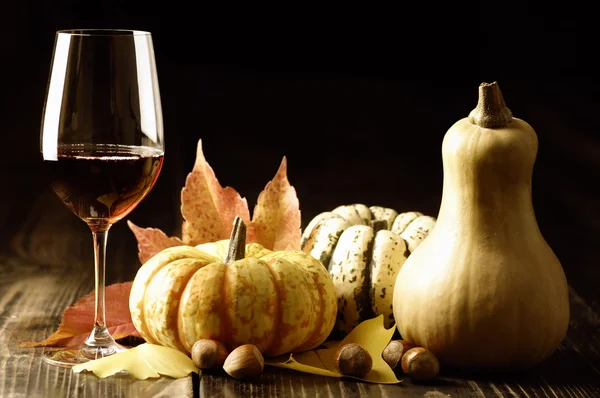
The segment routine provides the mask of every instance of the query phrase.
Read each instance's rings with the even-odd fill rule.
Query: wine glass
[[[138,30],[78,29],[56,31],[53,55],[41,127],[41,151],[45,167],[53,189],[66,206],[89,226],[93,237],[95,265],[95,323],[89,336],[79,349],[65,349],[44,351],[44,361],[54,365],[67,367],[90,360],[111,355],[127,348],[116,343],[107,329],[105,315],[105,261],[107,237],[110,227],[131,212],[149,192],[155,183],[162,167],[164,152],[162,110],[151,33]]]

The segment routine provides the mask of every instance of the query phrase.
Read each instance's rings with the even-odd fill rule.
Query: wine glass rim
[[[83,29],[68,29],[58,30],[56,34],[65,34],[73,36],[135,36],[152,35],[149,31],[126,29],[99,29],[85,28]]]

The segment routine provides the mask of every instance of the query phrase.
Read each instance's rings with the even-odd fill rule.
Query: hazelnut
[[[402,358],[401,363],[403,372],[413,380],[418,381],[423,381],[433,379],[439,373],[439,362],[436,356],[428,349],[421,347],[414,347],[407,351]]]
[[[194,363],[199,369],[210,369],[223,366],[226,359],[229,354],[229,352],[224,345],[217,341],[209,339],[200,339],[192,346],[191,356]]]
[[[396,369],[401,362],[403,355],[410,349],[414,347],[413,344],[405,340],[392,340],[385,348],[382,353],[382,357],[385,362],[389,365],[391,369]]]
[[[244,344],[234,349],[227,357],[224,363],[223,368],[229,375],[237,379],[253,377],[262,374],[264,367],[264,357],[255,345],[251,344]]]
[[[372,359],[369,353],[365,348],[358,344],[350,343],[342,346],[337,350],[334,359],[334,366],[343,375],[361,378],[367,375],[372,368]]]

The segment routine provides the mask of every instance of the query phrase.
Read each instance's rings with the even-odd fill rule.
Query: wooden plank
[[[47,365],[41,359],[42,348],[18,348],[22,341],[41,341],[57,328],[63,309],[91,290],[93,283],[90,272],[74,272],[69,268],[49,268],[41,270],[24,262],[16,262],[10,259],[1,258],[0,293],[0,334],[2,342],[0,346],[0,397],[20,396],[35,397],[59,396],[78,397],[106,396],[114,397],[147,396],[181,396],[184,391],[191,396],[191,378],[176,380],[165,378],[154,380],[138,381],[127,375],[100,379],[91,374],[74,374],[71,370]]]

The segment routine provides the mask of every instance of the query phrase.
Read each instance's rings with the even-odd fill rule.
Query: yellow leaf
[[[363,378],[357,379],[374,383],[391,384],[400,383],[393,371],[382,358],[382,353],[394,334],[395,325],[386,330],[383,323],[383,314],[377,317],[364,321],[358,325],[340,342],[327,342],[327,348],[314,350],[293,355],[288,358],[267,358],[264,364],[272,366],[290,369],[302,372],[333,377],[348,377],[338,373],[333,364],[335,353],[340,346],[350,343],[361,344],[369,353],[373,360],[372,370]]]
[[[175,349],[153,344],[145,343],[138,346],[113,355],[73,366],[73,372],[78,373],[85,370],[93,372],[97,377],[104,378],[113,375],[122,371],[126,371],[137,379],[157,378],[161,375],[177,378],[184,377],[193,372],[198,374],[198,369],[187,355]]]
[[[178,350],[163,346],[145,343],[138,346],[135,348],[142,351],[142,357],[150,367],[154,369],[157,373],[175,378],[179,378],[184,377],[193,372],[197,373],[198,370],[191,359],[186,355]]]

